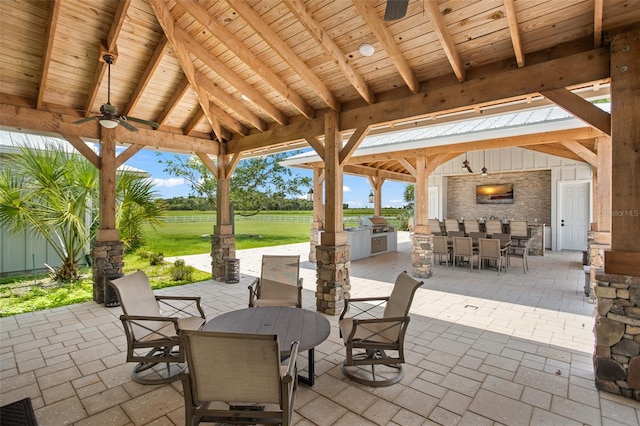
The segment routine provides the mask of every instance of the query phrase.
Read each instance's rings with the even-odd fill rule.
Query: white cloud
[[[351,188],[345,185],[343,185],[343,192],[351,192]]]
[[[170,178],[166,179],[158,178],[154,178],[153,181],[154,186],[161,187],[172,187],[179,186],[185,184],[185,179],[181,178]]]

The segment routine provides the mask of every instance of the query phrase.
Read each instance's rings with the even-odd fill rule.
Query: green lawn
[[[154,289],[211,279],[211,272],[194,271],[190,280],[174,281],[171,276],[171,264],[166,263],[155,266],[150,265],[150,260],[143,255],[150,253],[161,253],[167,257],[207,253],[211,251],[210,235],[213,231],[215,221],[201,222],[185,222],[169,222],[155,229],[148,226],[144,227],[144,237],[148,243],[138,252],[125,255],[125,274],[140,269],[146,272]],[[91,270],[87,267],[81,271],[81,280],[73,283],[54,283],[47,274],[5,278],[0,279],[0,317],[21,313],[53,308],[92,300],[93,290]],[[269,221],[265,221],[266,217],[256,218],[240,218],[236,216],[235,230],[236,240],[236,249],[243,249],[281,245],[309,241],[311,212],[265,212],[262,216],[269,216]],[[358,216],[365,216],[373,214],[370,209],[344,211],[345,226],[356,226]],[[214,220],[215,214],[211,212],[170,212],[169,216],[175,217],[194,216],[211,216],[206,219]],[[401,210],[382,211],[385,217],[393,217],[400,214]]]

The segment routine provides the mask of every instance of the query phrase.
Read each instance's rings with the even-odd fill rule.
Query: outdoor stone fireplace
[[[638,400],[640,400],[640,277],[599,273],[595,276],[597,284],[595,290],[597,301],[597,307],[595,329],[595,352],[593,357],[596,380],[596,385],[598,389]]]

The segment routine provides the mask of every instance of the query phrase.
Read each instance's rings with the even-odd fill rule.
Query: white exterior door
[[[428,218],[440,218],[439,209],[439,192],[437,186],[429,186],[428,191]]]
[[[581,182],[577,183],[561,183],[560,188],[561,210],[559,215],[560,237],[561,250],[587,250],[587,234],[589,229],[590,219],[590,186],[588,182]]]

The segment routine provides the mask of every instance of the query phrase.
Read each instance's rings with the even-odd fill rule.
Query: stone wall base
[[[317,262],[316,303],[317,311],[331,315],[337,315],[341,313],[344,307],[344,297],[348,296],[351,288],[350,283],[350,245],[334,246],[326,246],[318,245],[316,248]]]
[[[432,246],[433,242],[433,234],[422,234],[414,233],[411,238],[412,248],[411,256],[412,262],[412,267],[411,276],[419,278],[428,278],[432,276],[433,254],[433,250]]]
[[[211,237],[212,249],[211,253],[212,261],[212,278],[217,281],[224,282],[226,278],[226,259],[230,259],[235,258],[236,253],[235,246],[235,234],[225,234],[221,235],[217,234],[212,234]]]
[[[640,401],[640,277],[598,273],[596,277],[597,283],[595,290],[597,301],[595,332],[595,349],[593,358],[597,389],[635,399]]]
[[[93,300],[97,303],[104,303],[104,294],[105,276],[122,273],[124,264],[123,258],[124,254],[124,246],[123,241],[92,241],[91,246],[93,285]]]

